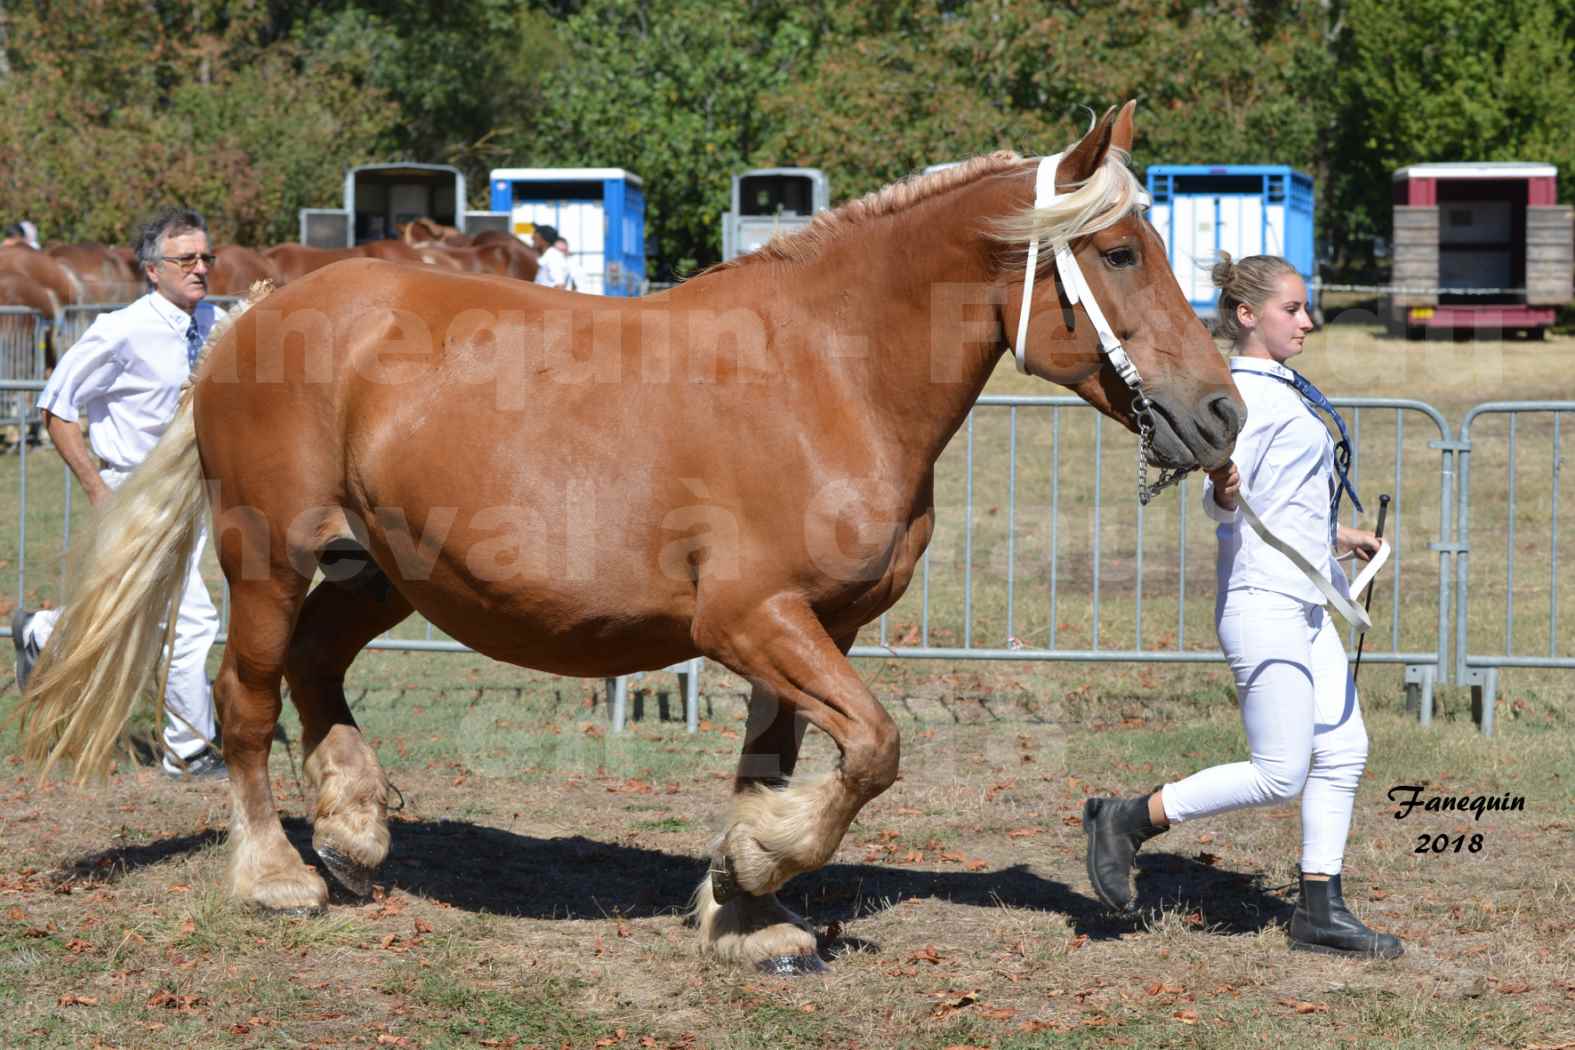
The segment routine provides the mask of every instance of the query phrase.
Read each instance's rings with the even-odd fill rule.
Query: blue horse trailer
[[[1212,316],[1217,296],[1209,273],[1221,250],[1236,259],[1261,253],[1285,257],[1311,286],[1315,271],[1313,180],[1308,175],[1283,165],[1153,165],[1147,169],[1147,187],[1152,199],[1151,220],[1165,242],[1172,269],[1183,292],[1200,316]]]
[[[643,182],[638,176],[619,168],[506,168],[490,172],[491,210],[510,214],[512,232],[526,241],[537,226],[551,225],[568,241],[571,261],[581,278],[579,291],[614,296],[639,296],[645,279],[644,207]]]

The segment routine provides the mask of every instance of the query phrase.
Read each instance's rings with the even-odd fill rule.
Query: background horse
[[[226,245],[217,249],[217,263],[210,275],[209,284],[210,294],[228,296],[244,296],[255,283],[265,280],[282,285],[283,281],[274,265],[261,253],[246,247],[234,245]]]
[[[94,243],[83,242],[74,244],[50,246],[46,253],[71,270],[81,281],[83,288],[83,303],[119,303],[133,301],[144,293],[146,286],[145,277],[138,273],[133,280],[122,263],[107,247]]]
[[[323,249],[301,244],[289,243],[266,248],[262,254],[283,282],[292,282],[333,263],[353,259],[367,258],[421,265],[423,261],[417,251],[400,241],[383,240],[343,249]]]
[[[0,249],[0,272],[17,274],[46,289],[60,307],[87,302],[85,286],[71,268],[43,252],[21,245]]]
[[[458,269],[462,272],[495,274],[533,282],[539,266],[536,254],[514,239],[512,244],[497,242],[471,247],[456,247],[443,244],[430,244],[417,249],[428,264],[436,264]]]
[[[363,894],[389,847],[384,774],[345,704],[344,672],[365,643],[418,610],[451,636],[494,658],[555,673],[605,678],[704,654],[753,683],[730,817],[695,898],[703,946],[722,957],[787,972],[818,967],[814,932],[775,897],[784,882],[829,860],[858,811],[898,775],[898,729],[845,657],[858,631],[901,597],[932,534],[934,463],[975,402],[1026,311],[1035,319],[1023,354],[1030,373],[1064,385],[1131,429],[1134,398],[1105,360],[1084,308],[1068,304],[1049,265],[1024,301],[1024,243],[1069,241],[1094,294],[1143,376],[1156,413],[1150,455],[1159,465],[1215,467],[1227,460],[1244,414],[1223,359],[1178,289],[1124,157],[1132,136],[1131,105],[1106,115],[1060,162],[1060,201],[1035,209],[1036,163],[1000,153],[904,183],[817,217],[808,229],[657,296],[623,301],[363,260],[333,265],[240,311],[200,364],[192,394],[143,468],[115,494],[29,692],[23,747],[37,759],[77,758],[79,776],[107,768],[138,688],[154,670],[162,635],[157,622],[177,598],[211,493],[217,551],[232,594],[228,641],[216,686],[233,799],[230,892],[241,900],[279,910],[323,908],[328,887],[283,836],[266,767],[285,678],[301,719],[315,850],[338,880]],[[832,771],[793,776],[806,724],[830,734],[841,754]]]

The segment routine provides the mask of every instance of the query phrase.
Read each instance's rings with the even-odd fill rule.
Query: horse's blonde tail
[[[21,741],[24,758],[43,763],[43,774],[61,759],[74,759],[78,782],[108,773],[136,699],[152,681],[166,637],[160,623],[175,613],[201,533],[207,496],[194,419],[192,386],[187,384],[176,415],[149,456],[113,494],[72,548],[73,578],[59,618],[31,675],[21,711]],[[229,315],[231,322],[269,290],[256,286],[247,302]],[[214,345],[228,323],[211,333],[207,346]]]
[[[78,781],[108,773],[136,698],[151,680],[164,645],[162,623],[185,586],[207,504],[190,397],[186,399],[152,453],[101,509],[73,553],[78,564],[60,616],[41,654],[24,695],[21,740],[24,757],[44,764],[44,774],[60,759],[75,759]]]

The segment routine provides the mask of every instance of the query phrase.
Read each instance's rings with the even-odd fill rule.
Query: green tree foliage
[[[0,217],[33,216],[51,237],[118,239],[151,202],[180,198],[208,211],[222,237],[256,242],[294,238],[297,208],[336,204],[345,167],[401,159],[459,164],[470,177],[473,207],[485,199],[487,169],[511,165],[627,167],[645,179],[652,276],[684,272],[717,259],[731,174],[748,167],[796,164],[825,168],[839,200],[861,194],[929,165],[1004,147],[1032,154],[1060,149],[1086,127],[1092,111],[1135,97],[1140,104],[1134,162],[1287,163],[1311,172],[1319,189],[1318,231],[1339,273],[1367,266],[1372,237],[1388,234],[1391,171],[1407,163],[1442,160],[1547,160],[1560,166],[1564,199],[1575,192],[1575,0],[862,0],[460,0],[444,6],[401,0],[0,0]]]
[[[312,55],[283,40],[263,48],[255,43],[256,23],[211,7],[78,2],[13,8],[8,26],[10,67],[0,119],[0,191],[8,217],[33,216],[48,239],[125,242],[137,220],[160,203],[181,202],[205,211],[217,238],[254,244],[294,238],[298,206],[336,201],[344,166],[367,160],[397,116],[389,101],[341,57]]]
[[[814,5],[766,0],[745,3],[710,0],[591,0],[559,25],[560,65],[546,80],[542,112],[529,128],[509,138],[517,162],[545,166],[609,166],[626,168],[644,179],[647,214],[647,248],[658,274],[682,272],[718,258],[721,214],[727,209],[731,173],[751,165],[771,126],[758,104],[762,96],[786,83],[814,47],[817,28]]]
[[[354,55],[367,83],[396,104],[400,119],[384,130],[378,145],[383,159],[456,164],[466,171],[474,205],[480,206],[486,197],[488,168],[502,163],[508,154],[499,139],[527,129],[537,108],[540,78],[558,63],[551,19],[546,13],[510,0],[452,0],[443,4],[398,0],[375,3],[346,2],[282,4],[273,15],[272,32],[286,32],[302,51],[321,56]]]
[[[1345,14],[1346,28],[1338,43],[1342,118],[1337,148],[1340,165],[1330,193],[1335,210],[1350,217],[1348,237],[1353,256],[1367,239],[1388,233],[1392,171],[1415,162],[1536,160],[1559,165],[1561,199],[1575,199],[1575,5],[1571,0],[1498,0],[1489,4],[1464,0],[1352,0]]]
[[[836,38],[819,49],[811,72],[762,102],[778,124],[772,151],[832,169],[838,192],[860,192],[925,165],[1006,147],[1028,154],[1055,152],[1083,132],[1097,110],[1137,98],[1139,107],[1135,162],[1273,162],[1316,166],[1321,129],[1332,119],[1331,106],[1319,102],[1315,85],[1329,73],[1330,61],[1302,21],[1321,12],[1315,5],[1289,0],[1250,18],[1247,11],[1200,4],[1157,5],[1139,0],[1100,0],[1071,7],[1052,7],[1028,0],[995,0],[981,3],[910,5],[897,12],[853,3],[832,19]]]
[[[983,90],[971,67],[976,47],[959,20],[927,2],[895,10],[877,5],[848,5],[827,18],[827,38],[803,73],[761,97],[760,107],[773,129],[753,155],[756,166],[808,166],[826,169],[838,197],[859,196],[933,164],[954,161],[1007,147],[1039,153],[1043,143],[1061,139],[1039,112],[1016,109],[1011,99]]]

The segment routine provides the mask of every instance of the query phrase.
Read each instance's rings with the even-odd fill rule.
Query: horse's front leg
[[[900,746],[896,726],[855,673],[844,655],[853,638],[833,641],[803,602],[786,597],[766,603],[751,616],[729,626],[709,653],[756,684],[751,703],[751,730],[760,729],[742,755],[730,822],[714,850],[711,869],[696,895],[704,950],[775,973],[819,969],[814,936],[803,921],[776,902],[775,894],[792,876],[822,867],[834,853],[859,809],[896,780]],[[831,736],[842,754],[837,768],[824,774],[791,778],[801,732],[797,719],[806,719]],[[780,761],[773,768],[770,751],[775,748]]]
[[[783,960],[776,966],[807,971],[820,967],[815,936],[805,921],[780,903],[774,893],[750,894],[742,892],[723,851],[726,833],[714,843],[712,870],[696,892],[695,909],[706,949],[725,959],[771,965],[770,960]],[[746,732],[734,785],[735,799],[761,789],[780,790],[787,787],[796,764],[807,720],[766,687],[756,683],[751,694]],[[737,813],[730,815],[730,829],[736,827]]]

